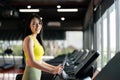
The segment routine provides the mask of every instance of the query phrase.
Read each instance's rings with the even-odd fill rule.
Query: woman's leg
[[[23,76],[22,80],[40,80],[41,78],[41,71],[35,68],[28,66],[26,66]]]

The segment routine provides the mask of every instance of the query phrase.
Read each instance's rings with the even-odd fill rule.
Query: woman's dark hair
[[[30,14],[27,20],[25,21],[27,21],[25,25],[26,26],[24,34],[24,38],[27,36],[32,34],[32,32],[30,28],[30,24],[32,19],[35,18],[37,18],[42,26],[42,24],[43,24],[41,19],[39,15],[35,14]],[[39,34],[37,34],[37,39],[42,46],[44,47],[42,40],[42,34],[43,30],[42,28]]]

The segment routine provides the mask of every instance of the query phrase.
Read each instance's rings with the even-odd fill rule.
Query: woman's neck
[[[37,37],[37,34],[32,34],[32,36]]]

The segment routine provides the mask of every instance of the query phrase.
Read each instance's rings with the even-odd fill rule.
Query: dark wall
[[[94,44],[93,40],[94,36],[93,38],[94,32],[94,27],[93,23],[93,19],[92,17],[90,21],[89,19],[89,24],[88,24],[86,29],[83,31],[83,48],[86,49],[92,50],[93,48],[93,42]]]
[[[26,21],[22,19],[15,18],[9,19],[11,18],[7,18],[3,19],[5,18],[0,18],[0,25],[1,23],[0,28],[0,33],[1,37],[0,35],[0,40],[22,40],[25,28],[26,27],[25,24]],[[43,34],[43,38],[47,40],[64,40],[66,36],[65,31],[82,31],[82,27],[81,23],[83,22],[77,21],[63,21],[61,22],[61,26],[47,26],[47,25],[46,21],[43,21],[43,32],[44,30]]]
[[[94,46],[92,45],[95,43],[94,38],[94,25],[104,13],[114,2],[114,0],[102,0],[98,1],[101,2],[97,4],[99,5],[94,6],[94,2],[93,1],[95,0],[91,0],[91,4],[90,2],[86,15],[84,24],[83,35],[83,48],[85,48],[86,50],[86,48],[91,50]],[[98,6],[96,10],[97,11],[94,11],[94,7],[95,7]]]
[[[93,41],[93,33],[94,35],[93,31],[94,33],[93,29],[94,31],[93,22],[93,0],[91,0],[91,1],[88,8],[85,19],[84,27],[83,34],[83,47],[84,49],[88,49],[91,50],[92,49]]]
[[[103,14],[105,13],[106,9],[107,9],[113,4],[115,0],[102,0],[97,9],[94,13],[94,22],[96,23]]]

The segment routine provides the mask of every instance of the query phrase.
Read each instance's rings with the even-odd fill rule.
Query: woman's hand
[[[53,74],[57,74],[60,75],[61,74],[63,70],[63,66],[61,64],[57,66],[56,66],[54,70],[53,69]]]

